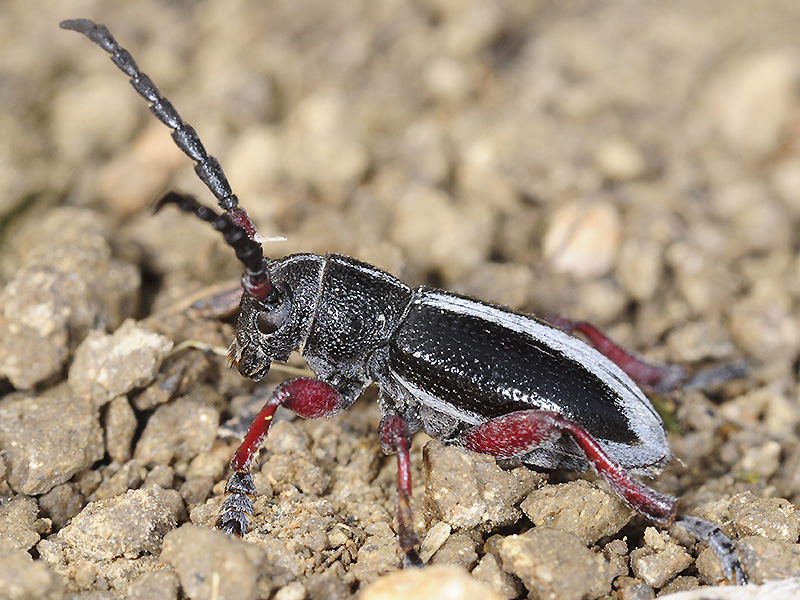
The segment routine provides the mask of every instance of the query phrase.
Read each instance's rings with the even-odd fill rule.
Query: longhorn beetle
[[[370,382],[378,385],[381,412],[380,441],[384,453],[398,455],[398,540],[408,566],[422,566],[412,520],[409,454],[411,433],[421,430],[442,441],[499,458],[515,458],[527,465],[548,469],[595,470],[618,496],[644,518],[660,526],[674,524],[712,547],[727,577],[742,585],[748,579],[731,541],[711,522],[678,513],[678,499],[655,491],[630,475],[654,472],[671,459],[663,423],[637,384],[662,392],[739,375],[734,367],[700,372],[692,378],[682,366],[652,364],[624,351],[591,325],[558,317],[548,322],[474,299],[427,287],[411,288],[378,268],[341,255],[297,254],[278,259],[265,258],[254,226],[231,190],[219,162],[206,151],[194,129],[186,123],[124,48],[120,47],[107,28],[84,18],[64,21],[60,27],[80,32],[109,53],[157,118],[172,130],[174,143],[195,162],[195,172],[215,196],[223,215],[199,204],[193,197],[170,192],[156,205],[175,204],[218,230],[243,264],[242,295],[235,339],[228,357],[242,375],[260,381],[267,373],[272,361],[286,361],[292,351],[299,351],[318,378],[297,377],[278,385],[250,427],[234,456],[218,523],[225,533],[245,534],[256,491],[250,471],[278,407],[285,407],[308,419],[328,416],[351,406]],[[596,348],[569,334],[582,332]]]

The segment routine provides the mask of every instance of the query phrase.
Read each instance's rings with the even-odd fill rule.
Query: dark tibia
[[[306,378],[299,378],[283,382],[276,388],[249,428],[242,443],[231,459],[230,465],[233,472],[226,486],[227,497],[221,508],[218,523],[219,528],[228,533],[242,535],[248,531],[249,515],[253,514],[254,507],[251,498],[257,493],[250,471],[260,448],[267,435],[278,407],[283,406],[305,418],[317,418],[330,415],[338,411],[344,404],[344,400],[337,390],[328,384],[316,379]]]
[[[423,567],[423,562],[417,550],[419,539],[413,524],[413,510],[411,505],[412,489],[410,470],[410,454],[411,438],[406,422],[394,415],[386,415],[382,420],[380,427],[380,440],[384,453],[397,455],[398,470],[397,485],[397,496],[398,542],[405,555],[404,562],[404,567]]]
[[[683,529],[697,539],[707,544],[717,557],[725,575],[729,580],[735,581],[737,585],[744,585],[748,583],[748,578],[737,554],[733,543],[722,531],[718,526],[708,521],[690,516],[680,515],[674,521],[675,525]]]

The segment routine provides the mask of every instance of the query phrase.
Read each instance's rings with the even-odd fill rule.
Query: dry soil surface
[[[675,528],[656,529],[632,514],[591,476],[537,472],[416,437],[412,451],[416,519],[428,568],[397,575],[402,561],[394,536],[395,462],[382,454],[376,433],[380,417],[373,389],[351,409],[328,420],[303,421],[281,411],[254,474],[259,493],[252,532],[240,540],[213,529],[235,440],[218,429],[288,374],[275,368],[265,388],[244,380],[213,350],[230,344],[235,319],[214,319],[191,302],[236,282],[241,267],[211,228],[171,209],[152,216],[149,205],[167,189],[179,189],[214,204],[188,162],[100,48],[57,25],[62,18],[87,17],[107,24],[224,165],[232,186],[263,235],[287,237],[264,245],[269,255],[340,252],[380,266],[410,284],[443,287],[528,312],[567,315],[593,322],[648,359],[700,366],[746,361],[750,372],[739,381],[653,399],[666,422],[675,459],[652,485],[682,498],[682,511],[716,521],[733,540],[754,583],[800,576],[800,469],[798,360],[800,356],[800,4],[794,1],[570,2],[463,0],[136,2],[6,0],[0,26],[0,598],[274,598],[280,600],[443,596],[442,586],[471,598],[648,599],[657,594],[725,583],[713,553]]]

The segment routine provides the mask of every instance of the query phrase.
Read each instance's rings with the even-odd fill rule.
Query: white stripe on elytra
[[[527,317],[466,298],[441,292],[436,290],[426,290],[422,295],[417,297],[414,302],[437,309],[475,317],[514,331],[526,334],[541,340],[548,346],[580,364],[615,391],[622,402],[632,396],[651,412],[655,418],[659,419],[650,402],[622,369],[595,349],[578,339],[560,330]]]
[[[425,405],[434,409],[439,412],[457,419],[471,425],[476,425],[484,422],[488,419],[479,416],[474,412],[462,409],[429,393],[417,385],[407,380],[393,369],[390,368],[390,372],[394,379],[404,387],[409,393],[413,397],[422,401]]]

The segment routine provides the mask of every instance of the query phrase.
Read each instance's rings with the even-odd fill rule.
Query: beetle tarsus
[[[683,529],[699,540],[707,544],[718,558],[725,576],[731,581],[735,581],[737,585],[744,585],[748,583],[748,578],[739,558],[734,544],[722,531],[720,527],[713,523],[696,517],[685,515],[680,515],[675,519],[674,524]]]
[[[417,551],[417,550],[413,548],[405,552],[403,566],[404,569],[411,568],[420,568],[425,566],[424,562]]]
[[[251,473],[241,472],[234,472],[229,479],[226,486],[226,492],[233,493],[243,494],[247,496],[253,496],[257,493]]]
[[[689,390],[706,389],[732,380],[741,379],[747,376],[750,371],[750,365],[746,360],[741,360],[719,365],[711,366],[697,371],[690,375],[682,385],[682,389]]]
[[[217,526],[223,533],[240,537],[244,536],[249,527],[249,520],[247,512],[230,508],[226,499],[222,511],[219,516]]]
[[[226,485],[226,493],[229,494],[221,506],[218,522],[219,529],[226,533],[241,536],[247,532],[249,523],[249,515],[254,514],[254,505],[252,499],[257,492],[252,476],[249,472],[236,472],[231,475]]]

